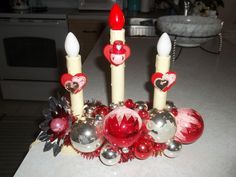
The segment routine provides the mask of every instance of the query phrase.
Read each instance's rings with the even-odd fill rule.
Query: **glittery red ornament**
[[[127,99],[124,104],[125,104],[125,106],[131,109],[133,109],[135,106],[135,104],[132,99]]]
[[[175,135],[175,139],[180,141],[184,144],[187,144],[195,142],[202,134],[204,129],[204,123],[202,118],[200,114],[196,111],[192,109],[188,108],[179,108],[181,109],[177,109],[177,115],[175,118],[177,126],[177,131]]]
[[[95,113],[96,114],[103,115],[104,116],[108,114],[110,110],[109,109],[107,106],[98,106],[97,108],[96,106]]]
[[[138,139],[139,140],[134,143],[134,153],[135,157],[142,160],[146,159],[152,155],[153,153],[153,145],[154,143],[148,139],[147,139],[143,137],[142,137]]]
[[[128,147],[132,145],[139,137],[141,133],[142,121],[139,115],[134,111],[128,108],[124,107],[118,107],[111,112],[105,117],[104,126],[104,135],[107,140],[112,144],[119,147]]]
[[[139,110],[138,113],[142,119],[147,120],[151,119],[150,118],[148,111],[144,110]]]
[[[50,124],[50,128],[53,132],[58,133],[62,132],[63,131],[67,128],[68,128],[68,120],[66,118],[62,117],[63,118],[56,118],[52,119],[51,123]]]
[[[178,113],[177,108],[172,108],[170,112],[174,115],[172,116],[177,116]]]
[[[121,30],[123,27],[125,23],[125,18],[123,13],[121,9],[117,3],[115,3],[112,8],[109,15],[109,24],[112,30]]]

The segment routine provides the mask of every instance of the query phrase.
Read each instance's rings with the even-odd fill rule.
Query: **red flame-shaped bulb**
[[[123,13],[121,9],[117,3],[115,3],[111,9],[109,16],[109,24],[111,29],[114,30],[121,30],[123,27],[125,23],[125,18]]]

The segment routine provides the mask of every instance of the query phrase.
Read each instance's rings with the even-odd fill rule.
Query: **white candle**
[[[157,50],[158,54],[156,56],[156,62],[155,66],[156,68],[156,72],[160,72],[160,73],[164,74],[169,71],[170,65],[170,61],[171,41],[167,33],[164,33],[160,38],[157,44]],[[154,93],[153,108],[155,108],[158,110],[162,110],[166,107],[167,92],[164,92],[159,89],[155,87],[154,88]]]
[[[74,75],[78,73],[82,73],[82,70],[81,57],[79,54],[80,46],[78,41],[74,35],[73,33],[69,32],[66,38],[65,43],[65,49],[67,54],[66,59],[67,69],[69,74]],[[82,90],[76,94],[70,93],[71,105],[72,114],[78,118],[78,119],[82,119],[83,110],[84,104],[83,94],[83,90]]]
[[[116,66],[111,64],[111,79],[112,97],[112,103],[118,104],[120,102],[124,101],[125,89],[125,63],[122,64],[118,66]],[[124,42],[125,42],[125,34],[124,29],[120,30],[112,30],[111,28],[110,33],[110,43],[113,44],[115,40],[120,40]]]
[[[112,103],[118,104],[120,102],[124,101],[125,89],[125,63],[122,64],[118,66],[111,65],[111,81],[112,99]],[[115,3],[112,8],[109,17],[109,23],[111,28],[110,31],[110,43],[113,44],[115,40],[123,41],[124,44],[125,42],[125,31],[123,28],[125,22],[124,15],[118,4]]]

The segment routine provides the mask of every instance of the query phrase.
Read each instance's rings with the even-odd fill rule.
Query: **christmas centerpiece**
[[[110,43],[104,47],[104,58],[111,64],[111,91],[112,99],[111,103],[107,105],[93,99],[90,101],[84,101],[83,94],[88,78],[82,71],[81,58],[79,54],[79,43],[76,38],[72,33],[68,34],[65,41],[65,49],[67,53],[66,60],[68,72],[62,75],[61,80],[61,84],[69,94],[69,98],[64,96],[57,99],[53,97],[49,97],[49,109],[42,111],[45,119],[40,125],[41,131],[37,138],[45,143],[43,151],[52,150],[55,157],[60,153],[62,149],[71,148],[76,154],[88,159],[99,158],[102,163],[109,166],[119,163],[126,162],[136,158],[142,160],[152,157],[156,157],[163,154],[168,157],[172,158],[177,156],[183,145],[195,142],[201,135],[204,128],[204,124],[201,115],[195,110],[188,108],[177,108],[172,101],[167,101],[167,94],[176,81],[176,73],[170,70],[170,62],[171,42],[169,37],[165,32],[160,38],[157,45],[156,67],[156,71],[150,78],[154,88],[154,97],[153,104],[143,101],[136,102],[131,99],[125,99],[125,62],[131,54],[131,50],[125,42],[125,31],[123,28],[125,21],[124,14],[116,3],[111,10],[109,18],[110,32]]]

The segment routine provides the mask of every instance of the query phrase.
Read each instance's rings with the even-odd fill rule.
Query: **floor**
[[[42,119],[41,112],[43,108],[47,107],[47,102],[18,101],[4,101],[0,98],[0,177],[12,177],[20,164],[21,163],[31,144],[34,140],[39,131],[38,124]]]

